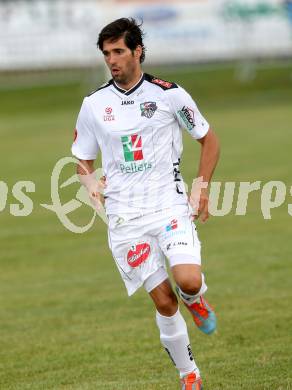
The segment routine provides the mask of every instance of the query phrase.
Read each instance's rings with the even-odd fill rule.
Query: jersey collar
[[[121,88],[117,86],[117,85],[114,80],[112,80],[112,84],[114,87],[116,89],[121,93],[127,96],[131,94],[139,88],[142,84],[145,78],[145,76],[146,75],[142,74],[140,79],[139,80],[131,89],[127,90]]]

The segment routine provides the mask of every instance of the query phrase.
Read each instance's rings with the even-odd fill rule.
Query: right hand
[[[106,178],[107,177],[103,176],[99,179],[89,184],[91,185],[87,188],[90,200],[92,204],[97,211],[99,211],[104,204],[104,198],[103,194],[106,187]]]

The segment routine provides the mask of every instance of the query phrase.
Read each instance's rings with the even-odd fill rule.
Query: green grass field
[[[122,390],[179,389],[177,374],[160,344],[151,301],[142,290],[129,299],[107,246],[106,227],[99,219],[88,233],[78,235],[71,233],[61,225],[55,214],[41,207],[40,203],[50,203],[50,177],[52,169],[59,158],[69,156],[76,116],[87,87],[78,83],[66,86],[1,91],[1,143],[1,179],[9,185],[9,193],[6,208],[0,214],[0,389],[97,389]],[[286,183],[288,190],[285,204],[272,211],[272,220],[264,220],[260,208],[260,191],[250,195],[246,216],[235,216],[235,202],[230,216],[210,218],[207,224],[199,224],[199,233],[203,246],[204,269],[209,287],[208,298],[216,308],[219,325],[217,334],[209,337],[202,334],[194,327],[188,313],[182,308],[189,327],[194,354],[202,372],[205,390],[265,389],[269,390],[292,389],[292,316],[291,311],[292,281],[292,216],[288,215],[287,205],[292,202],[289,192],[292,184],[291,168],[292,132],[292,67],[259,70],[255,81],[243,85],[234,80],[232,68],[204,72],[161,70],[159,75],[179,82],[192,93],[200,108],[219,135],[222,146],[222,155],[214,180],[233,181],[263,181],[278,180]],[[35,205],[32,214],[25,218],[10,215],[9,204],[18,203],[11,194],[12,187],[18,180],[30,180],[36,183],[36,192],[29,194]],[[182,170],[186,181],[189,185],[195,176],[199,146],[186,135]],[[86,221],[90,214],[89,208],[85,206],[71,218],[78,222]],[[72,185],[69,192],[74,196],[79,186]],[[73,165],[67,168],[68,178],[73,172]]]

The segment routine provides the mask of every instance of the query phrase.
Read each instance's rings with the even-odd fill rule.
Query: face
[[[115,41],[106,40],[103,44],[103,52],[106,63],[111,72],[113,78],[118,84],[126,85],[130,82],[141,73],[140,64],[140,57],[143,49],[139,46],[132,52],[126,45],[123,37]]]

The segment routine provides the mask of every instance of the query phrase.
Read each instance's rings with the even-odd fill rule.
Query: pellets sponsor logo
[[[152,164],[147,162],[138,164],[134,162],[133,162],[129,164],[120,164],[120,169],[122,173],[133,173],[147,171],[147,170],[152,168]]]
[[[142,139],[141,135],[135,134],[134,135],[126,136],[122,136],[121,139],[123,147],[124,157],[125,161],[127,162],[143,160]]]
[[[120,163],[120,168],[121,172],[127,174],[141,172],[145,171],[152,168],[152,163],[148,162],[142,161],[144,159],[142,145],[142,139],[141,135],[135,134],[128,136],[122,136],[121,139],[123,150],[125,163]]]
[[[122,101],[121,105],[133,105],[134,103],[134,101],[132,100],[129,101],[128,99],[127,101],[125,100],[123,101]]]
[[[174,219],[170,222],[170,224],[166,226],[166,230],[167,232],[177,229],[178,225],[177,221],[178,220]]]
[[[157,105],[156,102],[145,102],[140,104],[141,116],[144,116],[148,118],[149,119],[152,117],[157,109]]]
[[[113,110],[111,107],[106,107],[105,110],[104,121],[114,121],[115,119],[114,115],[112,114]]]
[[[150,245],[147,243],[138,243],[140,244],[133,245],[127,254],[127,261],[130,266],[134,268],[138,267],[139,265],[148,259],[150,252]]]
[[[180,111],[179,109],[178,114],[184,123],[187,129],[187,130],[191,131],[195,126],[194,117],[194,111],[190,108],[186,106],[184,106]]]

